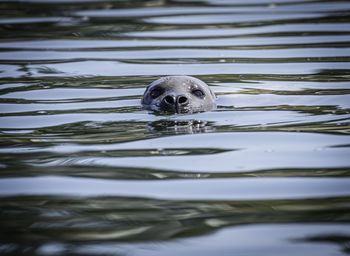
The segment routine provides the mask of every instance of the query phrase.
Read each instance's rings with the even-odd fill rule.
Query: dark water
[[[273,1],[258,0],[130,1],[27,0],[23,1],[0,1],[0,255],[7,255],[294,255],[350,255],[350,1],[287,0]],[[162,75],[184,74],[195,76],[207,82],[218,97],[218,109],[211,112],[183,115],[161,115],[141,110],[140,98],[149,83]]]

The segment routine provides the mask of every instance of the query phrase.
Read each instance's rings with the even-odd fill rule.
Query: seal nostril
[[[184,96],[180,96],[178,99],[178,103],[184,105],[184,104],[188,103],[188,98]]]
[[[168,97],[167,95],[164,99],[165,103],[172,105],[175,103],[174,97],[168,95]]]

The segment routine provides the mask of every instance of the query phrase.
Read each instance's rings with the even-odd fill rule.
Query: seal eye
[[[160,88],[155,88],[150,92],[150,96],[154,99],[160,96],[163,92],[164,91]]]
[[[198,89],[194,89],[193,91],[192,89],[192,94],[193,94],[198,97],[201,98],[205,97],[204,96],[204,92],[202,90]]]

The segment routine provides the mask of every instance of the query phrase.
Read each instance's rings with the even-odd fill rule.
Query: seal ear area
[[[210,92],[210,93],[214,99],[217,99],[217,97],[213,91],[208,87]]]
[[[197,92],[196,91],[195,93],[196,89],[200,89],[204,94],[205,97],[205,94],[209,94],[214,98],[212,99],[216,99],[216,97],[215,95],[208,85],[203,81],[197,78],[189,76],[187,76],[188,80],[192,86],[192,88],[193,88],[191,92],[195,95],[198,96],[200,95],[196,95],[201,93]]]

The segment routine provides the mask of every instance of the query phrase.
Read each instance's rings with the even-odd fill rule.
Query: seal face
[[[142,107],[145,109],[161,112],[186,113],[202,112],[212,110],[216,107],[216,96],[210,89],[206,83],[196,78],[189,76],[166,76],[168,77],[163,77],[153,82],[147,87],[142,99]]]

